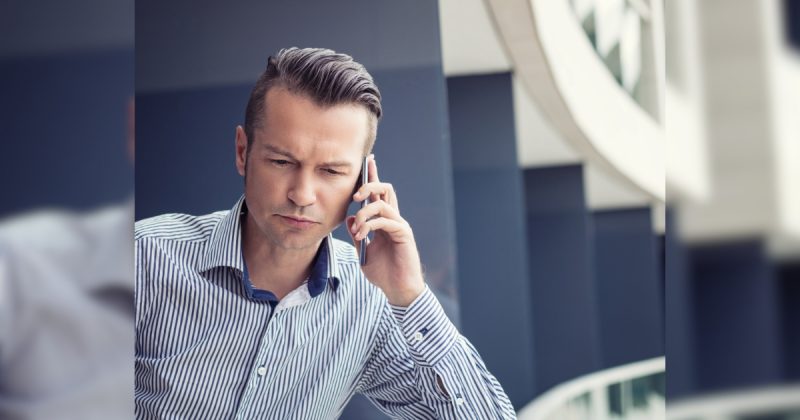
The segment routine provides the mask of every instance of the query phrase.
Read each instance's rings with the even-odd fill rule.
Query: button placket
[[[268,373],[267,366],[269,363],[269,358],[272,353],[272,348],[277,340],[274,338],[280,335],[281,326],[279,321],[281,317],[278,310],[277,312],[274,307],[271,312],[270,320],[262,340],[262,344],[257,355],[257,367],[255,372],[259,378],[263,377]]]
[[[281,324],[277,322],[282,318],[281,311],[276,311],[273,308],[273,314],[271,318],[270,323],[265,334],[265,339],[264,344],[260,350],[258,356],[258,363],[256,371],[257,376],[262,379],[268,372],[268,366],[270,362],[270,358],[274,353],[272,349],[281,333],[283,329]]]
[[[255,397],[256,390],[261,384],[268,371],[266,367],[269,363],[269,358],[275,343],[275,337],[280,335],[279,332],[281,325],[275,322],[280,318],[273,308],[270,312],[268,324],[262,336],[261,342],[255,359],[257,368],[252,372],[242,399],[241,407],[236,417],[237,419],[246,418],[246,414],[252,404]]]

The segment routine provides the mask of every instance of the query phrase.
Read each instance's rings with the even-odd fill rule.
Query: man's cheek
[[[343,221],[347,214],[347,211],[351,203],[353,202],[351,193],[350,195],[349,193],[344,199],[340,207],[340,211],[341,221],[342,219]]]

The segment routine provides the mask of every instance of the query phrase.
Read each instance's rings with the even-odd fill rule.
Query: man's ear
[[[248,146],[247,136],[242,126],[238,125],[236,128],[236,138],[235,142],[236,156],[236,165],[238,173],[242,176],[245,176],[245,170],[247,154],[247,144]]]
[[[362,185],[362,176],[363,172],[360,170],[352,191],[351,195],[355,194],[359,189]]]

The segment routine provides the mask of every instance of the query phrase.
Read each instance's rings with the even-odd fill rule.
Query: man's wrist
[[[414,284],[413,286],[400,290],[384,291],[388,301],[391,305],[399,307],[409,307],[425,290],[425,286],[424,281],[419,281],[418,284]]]
[[[390,305],[394,316],[408,345],[409,352],[417,364],[421,366],[433,366],[449,352],[460,336],[456,328],[450,321],[431,289],[426,286],[422,294],[407,307],[401,307]]]

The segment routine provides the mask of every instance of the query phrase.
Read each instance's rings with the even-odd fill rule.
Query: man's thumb
[[[348,233],[349,234],[354,245],[358,250],[358,244],[354,237],[354,235],[351,230],[354,222],[355,222],[355,216],[348,216],[346,219],[346,225]]]

